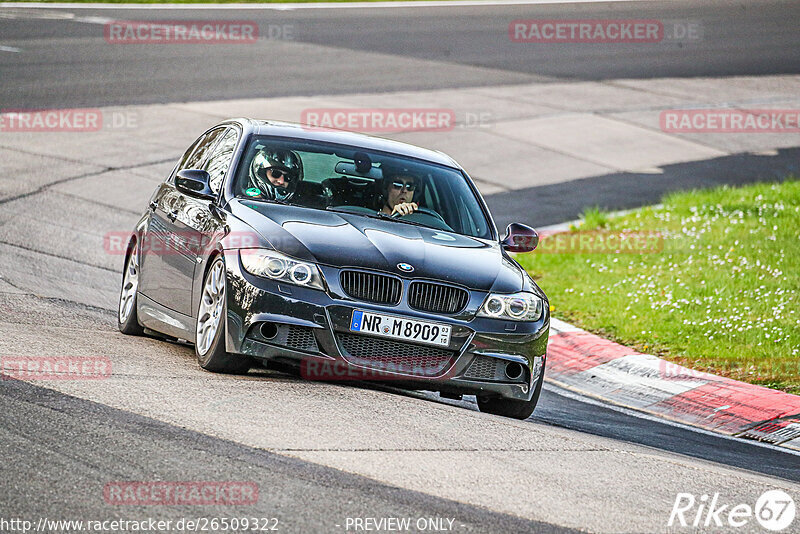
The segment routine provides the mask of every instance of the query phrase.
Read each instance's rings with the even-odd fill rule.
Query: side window
[[[226,128],[220,128],[210,131],[202,137],[196,145],[195,150],[182,163],[179,170],[188,169],[196,169],[202,162],[209,151],[215,144],[221,134],[225,132]]]
[[[195,151],[205,138],[205,134],[193,142],[193,143],[185,152],[182,156],[177,165],[174,167],[167,180],[168,182],[172,182],[177,171],[185,168],[184,166],[186,162]]]
[[[230,128],[222,138],[208,158],[205,167],[210,176],[210,187],[216,193],[218,193],[231,162],[238,140],[238,133],[234,128]]]
[[[202,160],[209,148],[213,147],[214,143],[218,138],[221,133],[225,131],[225,128],[218,128],[199,137],[182,156],[179,162],[173,170],[166,182],[173,183],[175,174],[180,170],[195,168]]]

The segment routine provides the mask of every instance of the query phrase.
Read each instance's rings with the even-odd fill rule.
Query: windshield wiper
[[[395,217],[386,214],[381,211],[362,211],[364,208],[356,207],[357,209],[351,211],[345,208],[331,206],[326,208],[327,211],[356,215],[371,218],[396,222],[428,228],[433,228],[429,226],[418,222],[406,220],[400,217]]]
[[[365,215],[368,217],[375,218],[397,222],[401,222],[401,223],[429,228],[429,226],[421,223],[408,220],[405,220],[401,217],[395,217],[391,215],[388,215],[381,211],[379,211],[374,215]]]
[[[370,216],[369,213],[364,213],[363,208],[357,207],[353,210],[347,209],[347,206],[341,207],[327,206],[329,207],[325,207],[326,211],[330,211],[340,213],[359,215]]]
[[[249,198],[245,199],[248,200],[267,203],[272,203],[284,205],[294,205],[292,204],[286,200],[282,199],[277,199],[257,198]]]

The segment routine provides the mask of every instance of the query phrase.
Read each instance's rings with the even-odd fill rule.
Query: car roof
[[[288,122],[268,120],[259,120],[243,118],[224,122],[236,122],[241,124],[245,130],[250,130],[253,134],[261,135],[292,138],[313,141],[326,142],[388,153],[417,159],[450,167],[461,170],[460,166],[452,158],[441,152],[383,138],[357,133],[340,130],[316,127]]]

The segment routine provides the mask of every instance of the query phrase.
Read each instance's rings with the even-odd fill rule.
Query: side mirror
[[[505,238],[500,242],[504,249],[510,252],[519,253],[531,252],[538,246],[539,240],[538,234],[533,228],[517,223],[513,223],[508,225]]]
[[[192,169],[185,169],[178,172],[175,179],[175,185],[177,190],[187,195],[197,198],[207,200],[215,200],[217,196],[211,189],[209,184],[210,180],[210,176],[208,172],[204,170]]]

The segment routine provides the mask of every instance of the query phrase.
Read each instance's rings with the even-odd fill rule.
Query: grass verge
[[[644,208],[616,218],[593,209],[575,236],[580,237],[586,231],[590,237],[579,247],[547,247],[548,240],[557,236],[543,237],[541,251],[516,257],[549,296],[553,315],[603,336],[685,366],[800,395],[800,213],[800,182],[793,179],[780,183],[764,183],[738,188],[723,187],[711,190],[683,192],[664,197],[662,206]],[[600,237],[640,235],[659,235],[659,246],[638,248],[646,253],[609,253],[609,246],[596,246]]]

